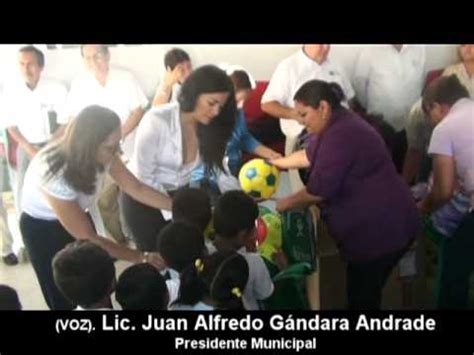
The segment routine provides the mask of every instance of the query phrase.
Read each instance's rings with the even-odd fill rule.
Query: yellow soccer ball
[[[239,179],[242,190],[253,197],[267,199],[273,195],[277,189],[280,177],[279,170],[274,166],[266,162],[262,159],[253,159],[243,165],[239,173]]]

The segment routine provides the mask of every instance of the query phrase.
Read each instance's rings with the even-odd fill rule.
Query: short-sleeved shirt
[[[310,194],[322,197],[325,201],[321,204],[323,217],[327,222],[331,233],[339,247],[342,257],[348,260],[372,260],[404,248],[416,234],[418,217],[415,203],[408,188],[396,171],[384,143],[374,128],[354,113],[344,108],[340,108],[333,111],[329,124],[321,134],[311,136],[306,152],[310,162],[307,186],[307,190]]]
[[[424,152],[427,152],[431,136],[433,129],[429,122],[428,118],[424,113],[422,109],[422,99],[420,98],[412,107],[408,116],[407,129],[407,139],[408,147],[417,150]],[[468,91],[471,98],[474,98],[474,76],[470,76],[466,69],[465,65],[463,63],[459,63],[450,66],[445,69],[442,76],[456,75],[462,84]]]
[[[398,132],[406,128],[406,121],[409,111],[421,94],[425,77],[425,47],[418,45],[404,45],[400,52],[391,45],[383,45],[381,46],[373,46],[363,49],[356,63],[353,76],[353,84],[357,98],[370,114],[382,114],[386,122]]]
[[[50,178],[48,175],[48,164],[45,158],[44,148],[32,160],[26,172],[21,203],[22,211],[35,218],[46,220],[56,220],[58,219],[43,193],[43,191],[56,198],[61,200],[76,201],[84,211],[94,204],[97,196],[97,192],[103,187],[105,174],[108,170],[108,166],[103,172],[98,173],[96,179],[96,188],[94,194],[88,194],[78,191],[67,182],[63,175],[63,169]]]
[[[349,80],[346,77],[343,70],[328,59],[321,64],[309,58],[302,49],[296,53],[282,61],[277,67],[261,100],[262,103],[276,101],[285,106],[294,107],[294,102],[293,97],[299,88],[308,81],[316,79],[328,82],[334,82],[340,85],[348,101],[354,97],[354,91]],[[296,137],[303,130],[304,126],[294,120],[288,119],[280,119],[280,123],[282,131],[287,137]]]
[[[44,143],[49,140],[54,129],[51,114],[54,114],[56,118],[56,123],[65,123],[65,106],[67,94],[66,87],[59,82],[41,77],[34,90],[31,90],[24,81],[9,82],[5,87],[3,101],[5,106],[3,112],[4,126],[16,126],[20,132],[29,143],[35,144]]]
[[[274,289],[274,285],[267,268],[261,256],[257,253],[247,252],[244,247],[237,251],[246,259],[249,267],[249,278],[242,297],[245,310],[258,310],[259,308],[258,301],[270,297]]]
[[[133,111],[140,107],[145,109],[148,104],[148,101],[140,86],[131,73],[120,69],[110,68],[105,86],[102,86],[91,72],[87,72],[77,78],[72,82],[66,105],[68,116],[76,117],[85,107],[92,105],[97,105],[105,107],[115,112],[119,117],[123,124]],[[131,132],[125,141],[123,149],[128,158],[133,151],[134,137],[134,132]]]
[[[460,190],[466,194],[471,200],[471,207],[474,207],[474,100],[465,98],[457,101],[451,108],[447,116],[434,128],[428,151],[429,154],[436,154],[450,156],[455,160],[456,176],[460,186]]]

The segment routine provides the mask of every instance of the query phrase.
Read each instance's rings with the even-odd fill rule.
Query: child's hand
[[[280,270],[283,270],[287,268],[288,264],[288,260],[286,255],[283,251],[283,250],[279,248],[272,256],[272,261],[277,265]]]

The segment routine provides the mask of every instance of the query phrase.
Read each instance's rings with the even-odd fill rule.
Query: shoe
[[[19,263],[17,256],[13,253],[11,253],[7,255],[2,257],[2,259],[5,264],[9,266],[13,266],[18,264],[18,261]]]

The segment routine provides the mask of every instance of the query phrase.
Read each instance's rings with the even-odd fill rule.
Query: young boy
[[[237,251],[244,256],[248,263],[249,267],[249,278],[243,294],[243,301],[244,305],[247,310],[259,310],[258,301],[266,299],[273,293],[274,287],[272,280],[262,258],[256,252],[256,231],[255,222],[259,214],[258,206],[254,200],[242,191],[235,190],[224,193],[219,199],[215,207],[213,217],[216,234],[215,244],[218,250],[224,250],[228,249]]]
[[[205,237],[205,243],[208,253],[211,254],[216,251],[213,242],[214,237],[211,224],[212,216],[211,200],[208,194],[203,189],[191,188],[186,187],[177,191],[173,198],[172,209],[173,221],[185,222],[194,225]]]
[[[124,310],[166,310],[169,302],[169,293],[165,279],[157,269],[151,265],[146,263],[129,266],[121,275],[118,280],[115,292],[115,296],[117,301]]]
[[[52,262],[54,279],[57,286],[64,296],[77,306],[76,310],[95,310],[112,309],[110,296],[114,290],[116,282],[115,268],[113,260],[107,252],[98,246],[89,241],[84,240],[80,240],[69,244],[55,255]]]

